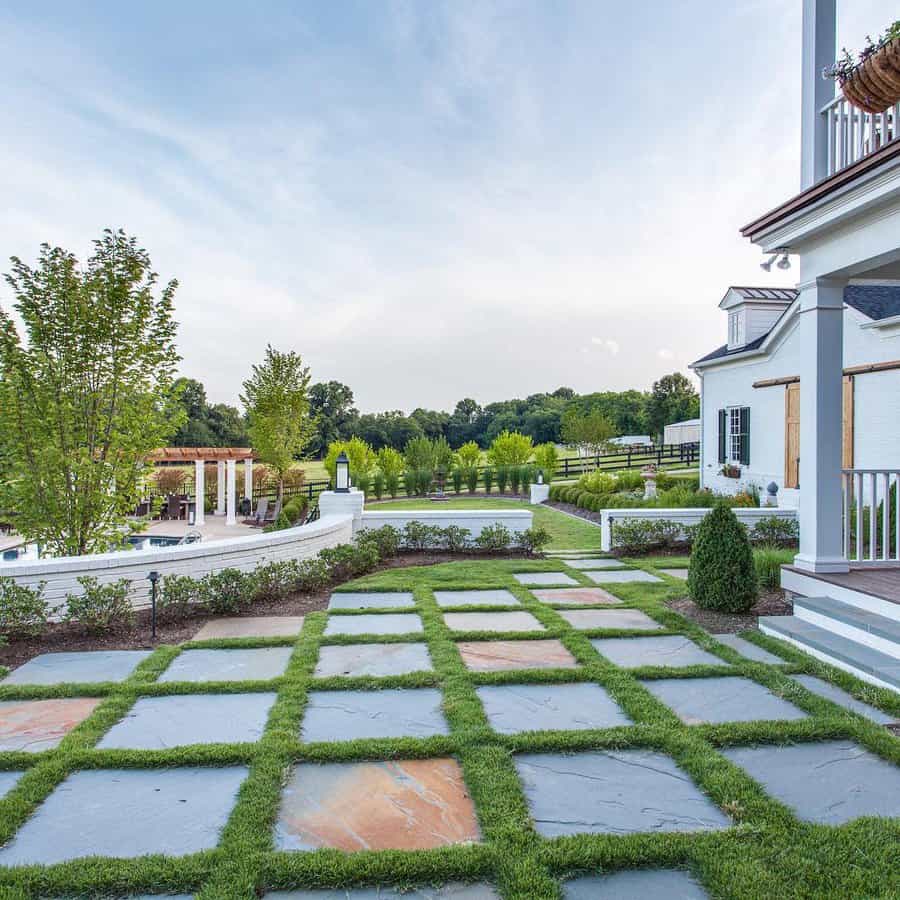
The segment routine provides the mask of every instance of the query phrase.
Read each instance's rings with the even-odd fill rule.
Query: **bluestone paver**
[[[695,665],[727,665],[724,660],[704,650],[691,640],[681,635],[663,635],[657,636],[626,638],[608,638],[594,639],[590,642],[600,653],[616,665],[628,668],[636,668],[642,666],[656,666],[681,667]]]
[[[545,604],[563,606],[567,605],[590,606],[621,605],[623,600],[600,587],[580,587],[578,588],[562,588],[534,590],[532,592],[539,601]]]
[[[799,818],[805,821],[828,825],[840,825],[862,816],[897,817],[900,812],[900,769],[847,739],[779,746],[739,747],[725,748],[719,751],[761,784],[766,792],[792,809]]]
[[[572,558],[564,560],[569,567],[581,570],[625,569],[629,567],[619,559],[607,558]]]
[[[577,585],[579,582],[564,572],[534,572],[532,573],[520,573],[514,574],[514,578],[521,584],[526,586],[531,585],[537,586],[550,585]]]
[[[638,869],[619,871],[604,875],[586,876],[563,883],[563,900],[649,900],[708,900],[709,896],[698,882],[687,871],[671,869]]]
[[[831,683],[813,676],[800,674],[791,677],[811,692],[827,699],[849,710],[859,714],[878,724],[892,724],[897,721],[897,717],[888,714],[873,706],[859,700],[837,686]]]
[[[333,616],[329,617],[324,634],[328,636],[341,635],[382,635],[422,633],[424,629],[420,616],[416,614],[400,614],[386,613],[384,614],[372,614]]]
[[[643,570],[633,569],[623,569],[625,570],[602,571],[598,572],[590,571],[584,573],[590,579],[598,584],[611,583],[662,583],[662,580],[656,576]]]
[[[412,608],[416,605],[413,594],[409,592],[336,592],[331,595],[328,609],[366,609],[389,608]]]
[[[194,744],[257,742],[262,736],[268,716],[277,695],[273,693],[239,693],[235,694],[197,694],[139,698],[124,718],[110,729],[97,745],[101,749],[136,749],[159,750]]]
[[[436,689],[391,689],[378,691],[314,691],[310,693],[302,722],[301,737],[304,742],[329,741],[346,741],[361,738],[374,738],[425,737],[450,733],[441,710],[442,693]]]
[[[728,646],[746,658],[753,661],[776,665],[784,664],[785,660],[767,651],[753,643],[735,634],[713,634],[712,636],[719,642]]]
[[[129,677],[137,666],[153,652],[148,651],[78,651],[41,654],[16,669],[3,680],[3,684],[53,685],[63,683],[88,683],[119,682]]]
[[[435,591],[434,596],[439,607],[446,608],[458,606],[481,605],[521,605],[521,601],[509,591],[504,589],[489,589],[485,590]]]
[[[550,730],[575,730],[596,729],[630,725],[631,721],[603,688],[595,684],[581,683],[552,685],[532,684],[499,685],[479,686],[476,690],[492,729],[500,734],[512,734],[525,731]]]
[[[446,625],[453,631],[513,632],[542,631],[547,629],[530,613],[523,611],[512,611],[510,612],[476,612],[446,613],[444,617]]]
[[[299,636],[304,620],[304,616],[265,616],[263,617],[228,617],[210,620],[194,635],[193,640],[229,639],[251,637],[286,637]]]
[[[662,679],[642,682],[644,686],[662,702],[671,708],[686,725],[762,720],[797,720],[808,717],[806,713],[794,705],[770,692],[767,688],[747,678],[726,676],[708,678]]]
[[[469,670],[478,672],[501,671],[524,669],[578,668],[577,661],[567,648],[557,638],[536,640],[483,641],[459,642],[457,646],[463,661]]]
[[[40,700],[17,700],[0,702],[0,752],[16,751],[37,753],[56,747],[69,732],[87,718],[102,701],[100,698],[60,698]]]
[[[629,609],[580,609],[576,610],[559,610],[559,615],[577,630],[606,629],[622,629],[646,631],[662,630],[663,626],[646,614],[639,610]]]
[[[379,644],[325,645],[319,649],[319,658],[313,677],[323,678],[334,676],[356,677],[361,676],[383,676],[400,675],[418,671],[431,671],[433,667],[427,647],[424,643],[387,643]]]
[[[467,791],[459,764],[450,758],[399,761],[370,761],[326,764],[302,763],[295,766],[284,789],[274,835],[275,850],[299,851],[330,847],[346,851],[395,849],[416,850],[477,841],[480,837],[475,810]]]
[[[14,771],[0,771],[0,798],[4,797],[15,785],[22,776],[24,772]]]
[[[394,889],[387,887],[285,891],[269,892],[263,896],[275,900],[499,900],[499,895],[491,886],[484,884],[467,884],[455,883],[436,887],[427,887]]]
[[[655,751],[625,750],[588,752],[572,754],[525,754],[513,757],[538,834],[548,838],[585,833],[687,832],[716,830],[729,827],[730,821],[693,783],[669,756]]]
[[[675,578],[683,580],[687,580],[689,572],[689,568],[658,568],[657,571]]]
[[[160,682],[204,682],[270,680],[284,674],[292,652],[292,647],[268,647],[245,649],[187,649],[176,657],[159,679]]]
[[[0,865],[53,864],[92,855],[130,858],[148,854],[179,856],[213,848],[218,842],[221,832],[234,805],[237,792],[249,772],[246,766],[76,771],[68,776],[35,811],[0,852]]]

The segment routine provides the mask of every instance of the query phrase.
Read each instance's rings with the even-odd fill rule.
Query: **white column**
[[[253,464],[252,457],[244,460],[244,495],[252,504],[253,496],[253,487],[252,476]]]
[[[227,481],[226,504],[225,508],[226,512],[226,525],[236,525],[236,461],[230,458],[227,462]]]
[[[195,461],[195,526],[203,526],[205,523],[205,461],[199,459]]]
[[[799,335],[801,352],[800,367],[800,500],[799,504],[800,552],[795,558],[795,566],[811,572],[845,572],[850,569],[843,555],[842,536],[842,500],[841,477],[842,447],[843,292],[844,282],[824,278],[801,285]]]
[[[217,460],[217,500],[215,512],[216,515],[222,515],[225,511],[225,488],[226,468],[224,460]]]
[[[803,0],[801,107],[801,189],[805,190],[826,176],[827,167],[827,125],[821,110],[835,95],[835,81],[821,77],[823,70],[833,64],[837,57],[836,20],[836,0]]]

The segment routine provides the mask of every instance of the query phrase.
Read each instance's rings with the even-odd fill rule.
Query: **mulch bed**
[[[600,513],[581,508],[573,504],[552,500],[547,500],[543,505],[551,507],[578,517],[592,522],[599,525],[601,522],[601,517]]]
[[[103,635],[88,634],[76,624],[52,623],[39,638],[15,640],[0,648],[0,665],[12,669],[43,653],[76,651],[150,649],[161,644],[176,644],[191,640],[206,622],[221,617],[200,613],[188,619],[172,623],[157,623],[157,642],[152,642],[150,636],[150,609],[136,610],[134,626]],[[248,609],[233,616],[296,616],[326,609],[332,590],[329,588],[314,594],[296,594],[282,601],[272,602],[256,602]],[[378,566],[375,572],[398,568],[477,559],[481,554],[461,554],[422,552],[405,553]],[[484,555],[486,558],[522,558],[520,553]]]
[[[762,616],[792,615],[793,611],[792,603],[786,599],[785,592],[779,591],[761,593],[760,597],[747,613],[740,614],[719,612],[700,608],[692,600],[684,598],[666,601],[668,607],[698,624],[711,633],[735,633],[757,627],[757,617]]]

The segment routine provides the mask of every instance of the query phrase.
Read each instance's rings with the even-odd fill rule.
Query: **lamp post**
[[[335,470],[335,493],[349,493],[350,489],[349,461],[343,450],[336,459]]]
[[[151,640],[156,641],[157,597],[157,584],[160,578],[160,573],[154,569],[148,575],[148,579],[151,584]]]

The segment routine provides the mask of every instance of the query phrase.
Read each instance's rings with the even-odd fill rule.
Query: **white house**
[[[770,482],[778,485],[779,506],[797,507],[800,503],[801,371],[803,344],[800,332],[799,290],[791,288],[730,287],[718,306],[727,313],[727,342],[691,365],[701,380],[701,484],[721,493],[735,493],[753,485],[763,493]],[[896,463],[900,439],[900,283],[850,283],[844,290],[842,412],[841,454],[843,468],[888,469]]]

